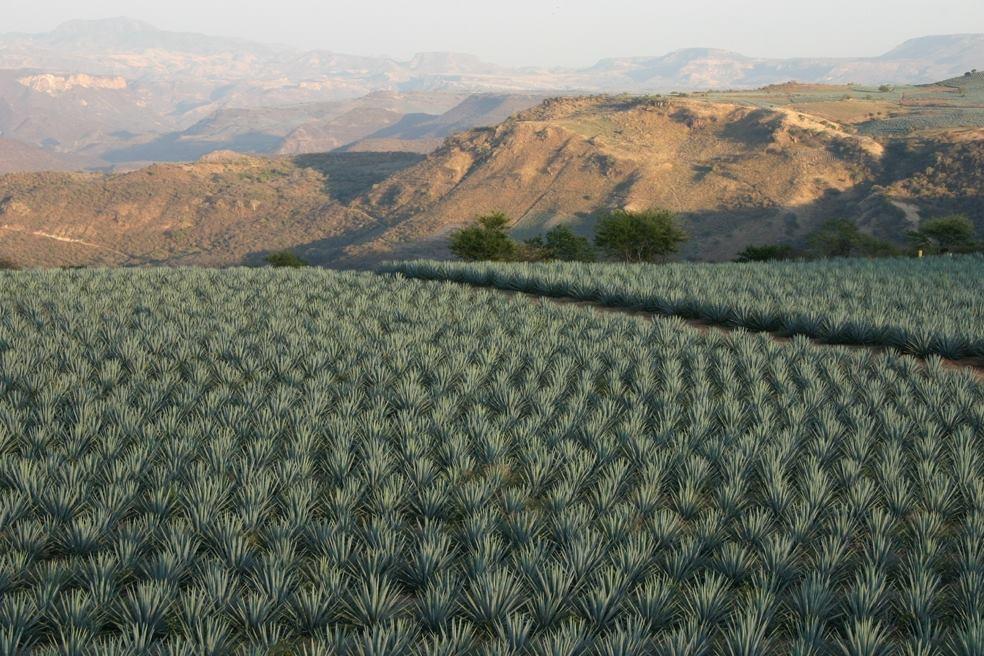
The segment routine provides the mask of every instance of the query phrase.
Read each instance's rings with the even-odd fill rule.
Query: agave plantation
[[[670,264],[659,266],[641,264],[528,263],[520,264],[413,261],[389,264],[385,269],[418,278],[450,280],[559,297],[569,297],[603,304],[744,327],[751,330],[808,336],[835,343],[891,346],[916,355],[940,354],[951,359],[984,355],[984,257],[975,255],[955,257],[835,260],[729,264]]]
[[[764,335],[700,333],[676,319],[642,320],[528,301],[448,283],[312,270],[174,270],[25,272],[0,274],[0,654],[744,654],[980,654],[984,646],[984,389],[971,374],[945,369],[941,360],[815,346],[803,337],[781,344]],[[586,268],[516,268],[515,282],[591,292],[604,280],[609,294],[637,299],[626,268],[606,268],[598,280]],[[887,277],[872,265],[842,263],[857,274],[854,285],[890,291],[908,269],[894,262]],[[980,345],[980,304],[971,318],[938,313],[953,335]],[[900,296],[888,293],[853,311],[874,327]],[[979,260],[921,263],[942,277],[970,276]],[[752,294],[769,269],[742,268],[729,293]],[[820,269],[807,267],[787,288],[824,290]],[[913,331],[925,322],[928,300],[914,295]],[[954,283],[942,308],[968,307]],[[681,284],[686,266],[646,284]],[[474,268],[472,276],[507,275],[504,269]],[[709,284],[724,295],[728,274]],[[696,305],[685,288],[671,298]],[[822,299],[846,293],[845,281]]]

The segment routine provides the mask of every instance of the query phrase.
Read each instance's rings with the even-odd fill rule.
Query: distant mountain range
[[[511,111],[531,106],[544,96],[592,93],[689,91],[712,88],[750,88],[793,80],[810,83],[903,84],[945,79],[984,65],[984,34],[935,36],[913,39],[879,57],[766,59],[715,49],[686,49],[659,56],[607,59],[584,69],[512,68],[486,63],[471,55],[454,53],[420,53],[406,61],[317,50],[307,51],[243,40],[161,30],[141,21],[118,19],[68,22],[45,34],[0,34],[0,137],[99,167],[125,166],[154,161],[195,158],[212,149],[230,148],[258,153],[298,153],[339,148],[429,151],[453,131],[493,124],[505,117],[499,110],[486,115],[478,105],[490,102]],[[441,116],[476,92],[511,99],[466,105],[458,118]],[[225,137],[211,130],[217,123],[235,123]],[[349,115],[336,110],[366,97]]]
[[[486,63],[473,55],[443,52],[419,53],[406,62],[384,57],[349,55],[320,50],[305,51],[236,39],[160,30],[149,24],[126,18],[68,22],[45,34],[0,34],[0,68],[34,68],[101,75],[119,75],[131,80],[193,79],[204,85],[220,81],[233,87],[221,90],[220,95],[243,93],[236,83],[250,83],[255,91],[293,88],[300,96],[307,92],[350,97],[376,90],[410,91],[429,90],[504,91],[526,90],[633,91],[666,91],[713,87],[753,87],[790,80],[825,83],[917,83],[952,77],[984,63],[984,34],[940,35],[913,39],[880,56],[863,58],[755,58],[729,51],[710,48],[688,48],[657,56],[605,59],[585,69],[541,68],[512,68]]]
[[[805,83],[878,85],[883,84],[919,84],[956,76],[980,66],[984,69],[984,34],[965,34],[922,37],[910,40],[881,56],[865,58],[804,58],[776,59],[747,57],[739,53],[714,49],[686,49],[655,57],[605,59],[581,74],[602,80],[607,76],[608,89],[625,88],[633,91],[744,88],[752,88],[793,80]]]

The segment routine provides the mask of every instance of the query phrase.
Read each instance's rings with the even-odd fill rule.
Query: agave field
[[[965,127],[976,128],[984,125],[984,109],[977,107],[941,107],[914,111],[897,117],[873,119],[859,125],[858,130],[861,134],[877,137],[887,137],[910,134],[916,131],[950,129]]]
[[[816,346],[803,337],[781,344],[764,335],[700,333],[677,319],[644,320],[510,298],[493,291],[368,274],[302,270],[146,270],[0,273],[0,654],[261,654],[422,655],[839,654],[980,654],[984,648],[984,390],[970,374],[944,369],[942,360]]]
[[[956,257],[831,260],[735,264],[680,264],[478,263],[415,261],[389,264],[384,269],[417,278],[449,280],[558,297],[567,297],[609,305],[789,335],[803,335],[834,343],[890,346],[917,355],[937,354],[954,359],[984,355],[984,257],[977,255]]]

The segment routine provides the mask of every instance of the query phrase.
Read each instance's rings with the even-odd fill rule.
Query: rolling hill
[[[428,153],[438,148],[447,137],[472,128],[493,126],[505,120],[513,114],[536,105],[544,100],[544,96],[528,94],[474,94],[441,115],[408,114],[399,121],[345,145],[341,150],[350,151],[403,151]]]
[[[843,83],[923,83],[958,75],[980,64],[984,54],[984,34],[933,35],[910,40],[878,57],[769,59],[752,57],[714,48],[688,48],[661,55],[605,59],[590,67],[577,69],[527,67],[520,69],[494,65],[467,54],[440,52],[419,53],[408,60],[343,54],[320,50],[306,51],[229,38],[161,30],[149,24],[127,18],[70,21],[45,34],[0,34],[0,68],[31,68],[98,75],[119,75],[131,80],[181,80],[191,85],[185,90],[192,93],[220,83],[222,91],[210,98],[252,99],[254,105],[284,104],[289,101],[337,99],[360,96],[375,90],[412,91],[535,91],[582,90],[662,91],[712,87],[752,87],[794,79],[804,82]]]
[[[984,33],[930,36],[909,40],[881,56],[864,58],[801,58],[781,59],[755,58],[724,50],[709,48],[693,48],[680,50],[660,56],[605,59],[583,73],[588,77],[605,78],[604,88],[608,90],[665,90],[754,88],[794,80],[804,83],[839,84],[921,84],[955,76],[979,67],[984,60]]]
[[[514,232],[519,236],[533,235],[562,222],[589,233],[600,209],[665,206],[683,214],[695,240],[692,255],[708,258],[728,257],[744,242],[780,238],[796,240],[839,206],[842,198],[877,175],[885,148],[876,140],[851,134],[834,124],[789,110],[768,110],[730,104],[644,98],[594,97],[551,100],[492,129],[471,131],[454,138],[425,161],[396,174],[361,199],[357,208],[378,219],[379,231],[372,239],[347,249],[348,256],[367,259],[443,254],[447,234],[478,213],[500,209],[515,219]]]
[[[5,137],[66,154],[85,155],[91,150],[126,139],[128,134],[150,133],[174,128],[174,119],[164,117],[155,108],[159,106],[153,91],[140,84],[131,83],[120,77],[82,74],[53,74],[31,69],[0,70],[0,133]]]
[[[873,119],[869,110],[886,101],[861,89],[842,94],[843,88],[786,86],[722,97],[591,96],[551,98],[494,126],[459,132],[427,157],[410,153],[348,152],[272,157],[213,154],[196,163],[159,165],[124,174],[43,173],[0,176],[0,255],[24,265],[160,263],[226,265],[256,261],[262,252],[289,247],[320,264],[361,267],[394,257],[446,257],[446,236],[481,212],[502,210],[514,218],[514,235],[524,238],[561,223],[589,235],[598,216],[609,208],[665,206],[679,213],[691,237],[684,256],[701,259],[727,259],[748,244],[774,242],[799,243],[824,220],[848,216],[879,237],[899,240],[923,218],[954,211],[965,211],[984,229],[984,126],[954,129],[930,128],[900,134],[860,129],[878,120],[897,120],[894,112]],[[962,79],[960,98],[973,101],[973,79]],[[930,100],[954,87],[937,85],[922,90]],[[946,117],[952,107],[938,109]]]
[[[364,151],[387,152],[405,151],[426,154],[440,146],[444,139],[460,131],[497,124],[516,112],[534,106],[543,100],[544,96],[529,94],[496,94],[484,93],[467,95],[445,94],[400,94],[408,100],[390,107],[380,104],[373,107],[362,101],[353,101],[349,110],[342,114],[310,121],[299,126],[285,137],[277,152],[284,154],[316,153],[337,150],[352,152]],[[416,108],[411,102],[416,98]]]
[[[246,154],[302,154],[326,152],[334,150],[429,153],[440,145],[446,137],[463,130],[497,124],[516,111],[528,108],[543,100],[542,96],[523,94],[481,94],[376,92],[353,100],[248,109],[222,109],[183,130],[146,139],[106,152],[102,156],[108,163],[121,165],[136,162],[182,162],[193,161],[214,151],[230,150]]]
[[[419,160],[419,156],[404,153],[390,154],[361,153],[273,159],[244,156],[234,153],[214,153],[193,164],[160,164],[121,174],[69,173],[23,173],[0,176],[0,258],[24,266],[56,266],[170,264],[227,265],[255,259],[260,252],[327,238],[336,234],[348,234],[359,225],[344,204],[390,174]]]
[[[0,175],[15,172],[66,171],[81,169],[85,167],[90,163],[82,158],[63,155],[35,146],[14,140],[0,137]]]
[[[247,154],[295,154],[328,151],[357,140],[397,121],[409,114],[438,115],[454,107],[466,98],[468,94],[436,93],[400,93],[383,91],[350,100],[267,107],[220,109],[182,130],[132,139],[126,144],[108,151],[102,155],[109,163],[122,164],[137,162],[182,162],[193,161],[209,153],[220,150],[231,150]]]

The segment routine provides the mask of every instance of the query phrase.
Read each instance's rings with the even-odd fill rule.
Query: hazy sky
[[[404,58],[417,51],[446,50],[474,53],[492,62],[516,65],[586,65],[606,56],[655,55],[683,47],[720,47],[755,56],[864,56],[880,54],[909,37],[931,34],[984,32],[984,0],[827,0],[807,3],[800,0],[465,0],[131,0],[0,0],[0,31],[45,31],[70,18],[103,18],[123,15],[148,21],[164,29],[210,33],[355,54],[386,54]]]

